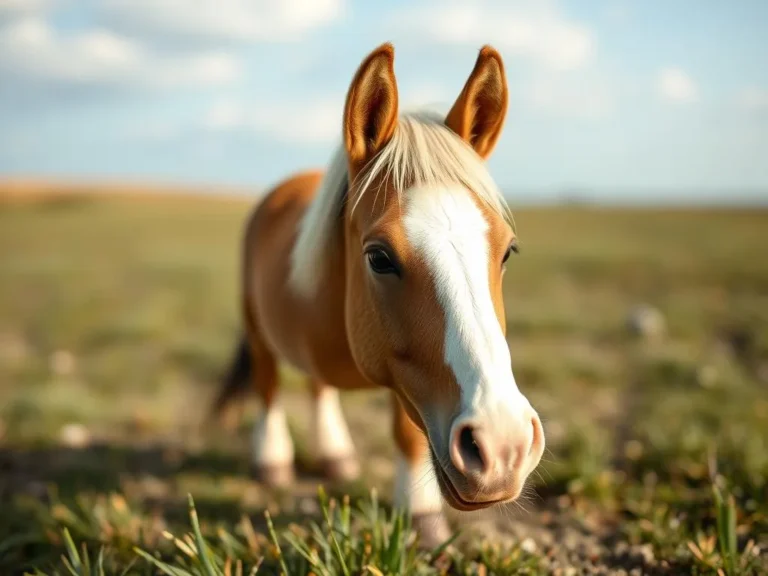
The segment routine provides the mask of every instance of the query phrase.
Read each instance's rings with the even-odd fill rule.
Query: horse
[[[311,433],[314,453],[328,479],[349,480],[360,476],[359,458],[340,407],[340,390],[389,388],[393,407],[392,432],[397,449],[394,505],[405,509],[423,540],[440,541],[451,534],[442,506],[471,512],[516,500],[542,456],[546,441],[539,416],[515,382],[507,340],[502,281],[511,254],[519,252],[510,210],[486,165],[500,136],[508,108],[508,88],[502,56],[491,45],[482,46],[468,80],[446,116],[427,111],[400,111],[393,44],[386,42],[370,52],[357,69],[346,94],[341,129],[342,140],[326,169],[297,172],[275,186],[263,197],[247,218],[241,253],[241,308],[245,331],[212,409],[217,415],[249,388],[259,396],[264,407],[252,433],[252,463],[256,476],[268,486],[288,486],[294,479],[294,447],[278,392],[277,362],[284,362],[306,375],[312,394]]]

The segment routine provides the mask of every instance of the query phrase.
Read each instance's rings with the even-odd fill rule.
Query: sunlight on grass
[[[408,529],[408,519],[388,507],[393,474],[389,403],[387,391],[342,394],[342,401],[366,474],[362,481],[316,493],[307,415],[309,400],[300,374],[282,365],[283,394],[302,474],[293,490],[272,493],[250,479],[247,444],[259,404],[250,398],[243,406],[242,421],[231,431],[204,425],[205,411],[242,330],[238,310],[238,247],[250,203],[165,198],[148,201],[102,197],[22,203],[0,202],[0,574],[37,567],[46,574],[250,574],[406,574],[564,574],[577,567],[587,573],[756,574],[768,572],[768,293],[768,213],[757,210],[630,210],[561,208],[516,210],[522,250],[505,275],[508,338],[517,383],[542,416],[548,449],[521,502],[488,516],[450,518],[463,532],[441,553],[420,551]],[[664,318],[664,328],[654,339],[633,335],[627,328],[627,314],[640,304],[652,305]]]

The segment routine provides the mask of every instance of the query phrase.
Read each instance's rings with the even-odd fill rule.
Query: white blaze
[[[421,255],[434,282],[437,296],[445,316],[445,362],[452,369],[461,391],[463,414],[485,416],[495,419],[520,414],[521,410],[529,405],[518,389],[512,373],[510,353],[495,311],[489,285],[489,258],[488,223],[466,189],[465,188],[415,189],[408,191],[404,222],[406,234],[413,249]]]

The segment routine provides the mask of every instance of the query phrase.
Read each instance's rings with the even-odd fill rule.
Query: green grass
[[[163,570],[145,555],[190,574],[218,573],[280,573],[282,558],[290,572],[319,574],[470,574],[549,573],[574,567],[608,571],[640,569],[642,573],[747,574],[768,570],[768,258],[768,211],[753,210],[520,209],[515,214],[521,248],[506,276],[508,331],[516,379],[543,418],[549,450],[521,505],[490,515],[450,516],[462,533],[449,549],[435,556],[417,550],[403,518],[388,505],[393,473],[387,393],[345,393],[343,401],[358,451],[367,455],[362,482],[328,487],[329,500],[318,499],[317,484],[305,448],[307,399],[298,374],[284,368],[286,396],[303,471],[295,490],[270,493],[248,478],[247,434],[258,405],[249,401],[242,426],[234,433],[202,426],[202,418],[239,333],[236,281],[240,233],[251,203],[210,199],[66,196],[33,202],[0,202],[0,574],[39,570],[45,573],[159,574]],[[645,301],[663,312],[668,330],[655,340],[632,337],[625,328],[628,310]],[[73,423],[90,435],[84,447],[67,446],[61,435]],[[271,536],[264,512],[268,511],[276,532]],[[191,515],[187,495],[193,495],[196,513]],[[201,544],[192,519],[199,518]]]

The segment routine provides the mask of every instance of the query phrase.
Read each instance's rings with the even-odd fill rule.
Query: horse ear
[[[370,53],[357,70],[348,92],[345,105],[343,134],[347,153],[351,162],[361,166],[371,159],[391,138],[397,126],[398,110],[398,93],[394,70],[394,46],[386,42]]]
[[[508,104],[508,90],[504,67],[500,54],[490,46],[486,45],[481,50],[471,73],[461,93],[446,118],[446,125],[471,145],[482,158],[487,159],[493,150],[502,131]]]

